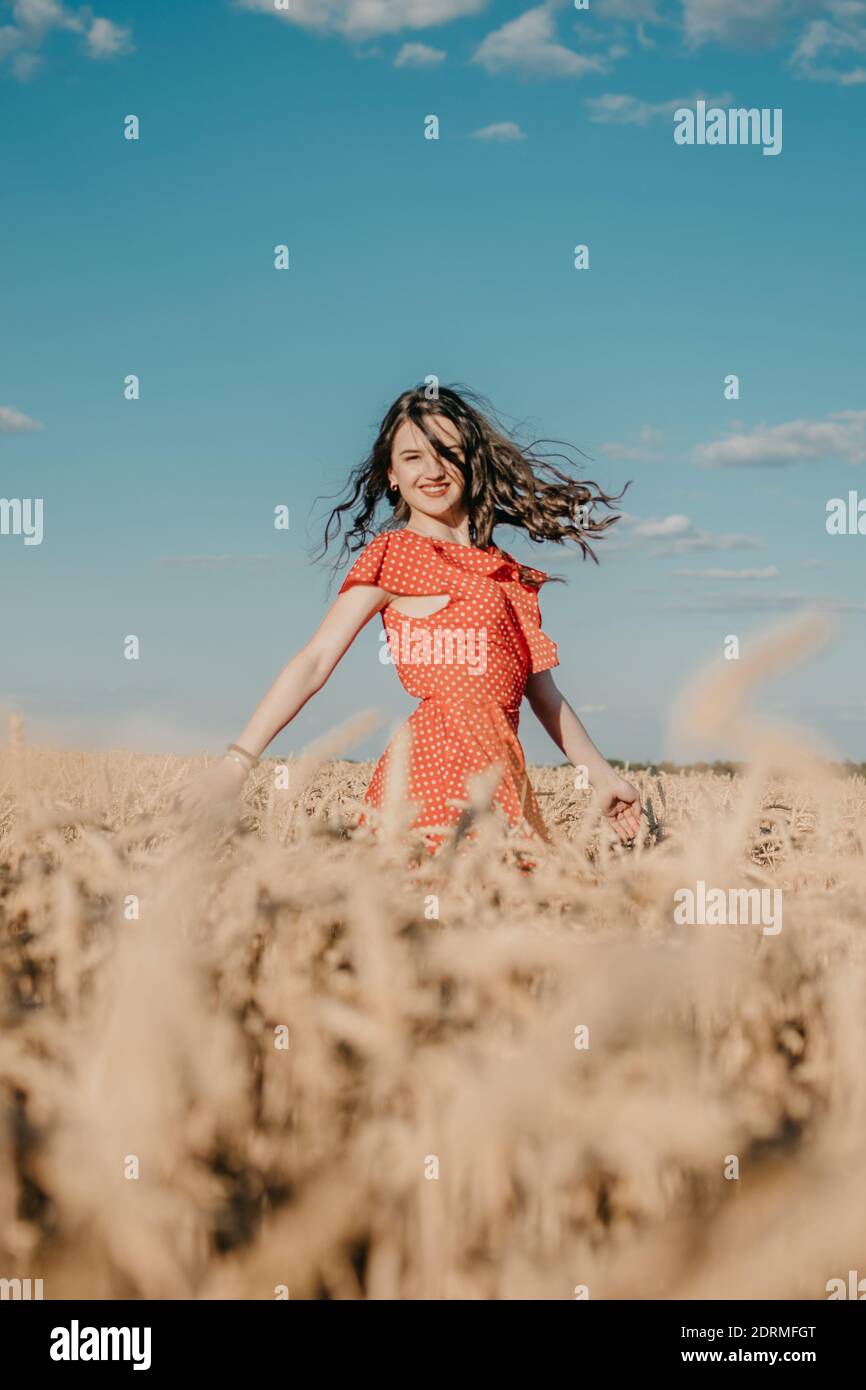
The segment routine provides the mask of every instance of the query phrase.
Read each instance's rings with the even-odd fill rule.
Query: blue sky
[[[866,487],[866,403],[863,390],[863,200],[866,4],[856,0],[590,0],[589,9],[485,0],[291,0],[291,8],[216,0],[63,6],[53,0],[0,0],[0,138],[5,208],[0,227],[0,497],[44,499],[43,543],[0,535],[4,628],[0,710],[20,709],[31,737],[72,746],[191,752],[233,739],[277,671],[318,624],[329,598],[329,570],[310,565],[326,504],[367,449],[391,399],[429,374],[467,383],[537,435],[567,439],[592,457],[586,472],[612,491],[631,478],[626,517],[599,548],[600,568],[501,532],[500,544],[569,579],[542,594],[543,625],[560,646],[559,682],[608,756],[727,755],[725,746],[686,750],[668,724],[674,694],[735,633],[744,644],[811,602],[838,611],[835,643],[763,693],[761,710],[807,725],[836,757],[866,758],[864,537],[826,534],[826,501]],[[324,688],[269,751],[292,751],[363,706],[381,709],[383,726],[357,753],[372,756],[411,705],[380,653],[375,619]],[[701,98],[719,106],[782,109],[783,151],[772,158],[755,145],[677,146],[672,112]],[[558,761],[558,753],[526,709],[521,733],[530,759]],[[289,532],[273,530],[273,507],[291,508]],[[274,270],[274,246],[290,246],[290,270]],[[124,660],[123,638],[140,638],[141,660]],[[141,399],[124,400],[126,374],[140,377]],[[590,269],[574,270],[575,245],[590,246]],[[122,138],[127,115],[140,118],[140,140]],[[739,376],[740,399],[725,400],[724,379]],[[440,139],[423,138],[427,116],[438,116]]]

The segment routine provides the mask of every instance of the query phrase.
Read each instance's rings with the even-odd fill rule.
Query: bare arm
[[[553,741],[573,765],[587,767],[590,785],[598,792],[604,814],[610,818],[620,838],[625,841],[638,834],[640,821],[640,801],[638,791],[611,767],[594,743],[570,704],[557,687],[551,671],[547,670],[529,675],[526,687],[526,697],[533,711]]]
[[[585,728],[567,700],[557,687],[551,670],[529,675],[526,687],[526,697],[533,711],[555,744],[572,764],[587,766],[591,782],[604,782],[614,771],[593,742]]]
[[[392,597],[386,591],[371,585],[357,585],[337,596],[319,627],[305,645],[285,665],[259,703],[235,742],[256,758],[324,684],[361,629]],[[185,788],[179,801],[183,807],[202,813],[236,796],[247,777],[247,770],[241,761],[228,754]]]
[[[371,585],[356,585],[337,597],[319,627],[307,643],[290,660],[276,678],[258,705],[235,742],[258,758],[278,733],[289,724],[312,696],[324,685],[360,630],[392,597],[386,591]]]

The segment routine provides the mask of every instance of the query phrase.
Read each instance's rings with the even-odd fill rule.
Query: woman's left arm
[[[641,810],[639,792],[613,769],[595,745],[573,709],[557,687],[551,671],[547,670],[529,675],[525,692],[531,708],[553,741],[573,765],[586,766],[590,785],[598,794],[603,812],[610,820],[621,841],[628,842],[639,834]]]

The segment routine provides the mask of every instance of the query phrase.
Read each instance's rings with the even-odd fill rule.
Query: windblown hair
[[[568,445],[556,440],[539,440],[522,447],[500,423],[488,402],[466,388],[439,387],[437,396],[430,396],[425,385],[401,393],[385,415],[370,454],[354,469],[347,483],[347,498],[334,507],[328,518],[319,559],[324,555],[348,512],[350,523],[333,569],[338,569],[380,530],[399,530],[409,521],[410,509],[402,497],[389,491],[388,475],[395,432],[409,420],[423,432],[439,456],[461,469],[465,483],[464,499],[472,544],[483,549],[491,545],[495,526],[508,525],[523,530],[534,543],[576,541],[585,557],[599,563],[590,543],[619,518],[614,509],[629,484],[619,494],[607,496],[595,482],[570,476],[552,460],[572,464],[567,454],[540,452],[540,444]],[[446,417],[459,431],[463,458],[443,443],[429,422],[434,415]],[[393,510],[393,518],[386,527],[374,527],[377,510],[383,499]],[[616,514],[598,517],[592,514],[600,506]]]

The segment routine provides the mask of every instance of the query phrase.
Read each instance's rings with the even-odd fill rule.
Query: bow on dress
[[[521,564],[505,552],[497,551],[491,546],[484,550],[456,545],[447,548],[436,543],[436,548],[443,559],[468,573],[483,573],[497,580],[502,586],[508,605],[529,649],[532,672],[542,671],[558,664],[557,644],[542,631],[537,589],[520,578],[521,570],[531,583],[539,587],[549,579],[543,571]]]

